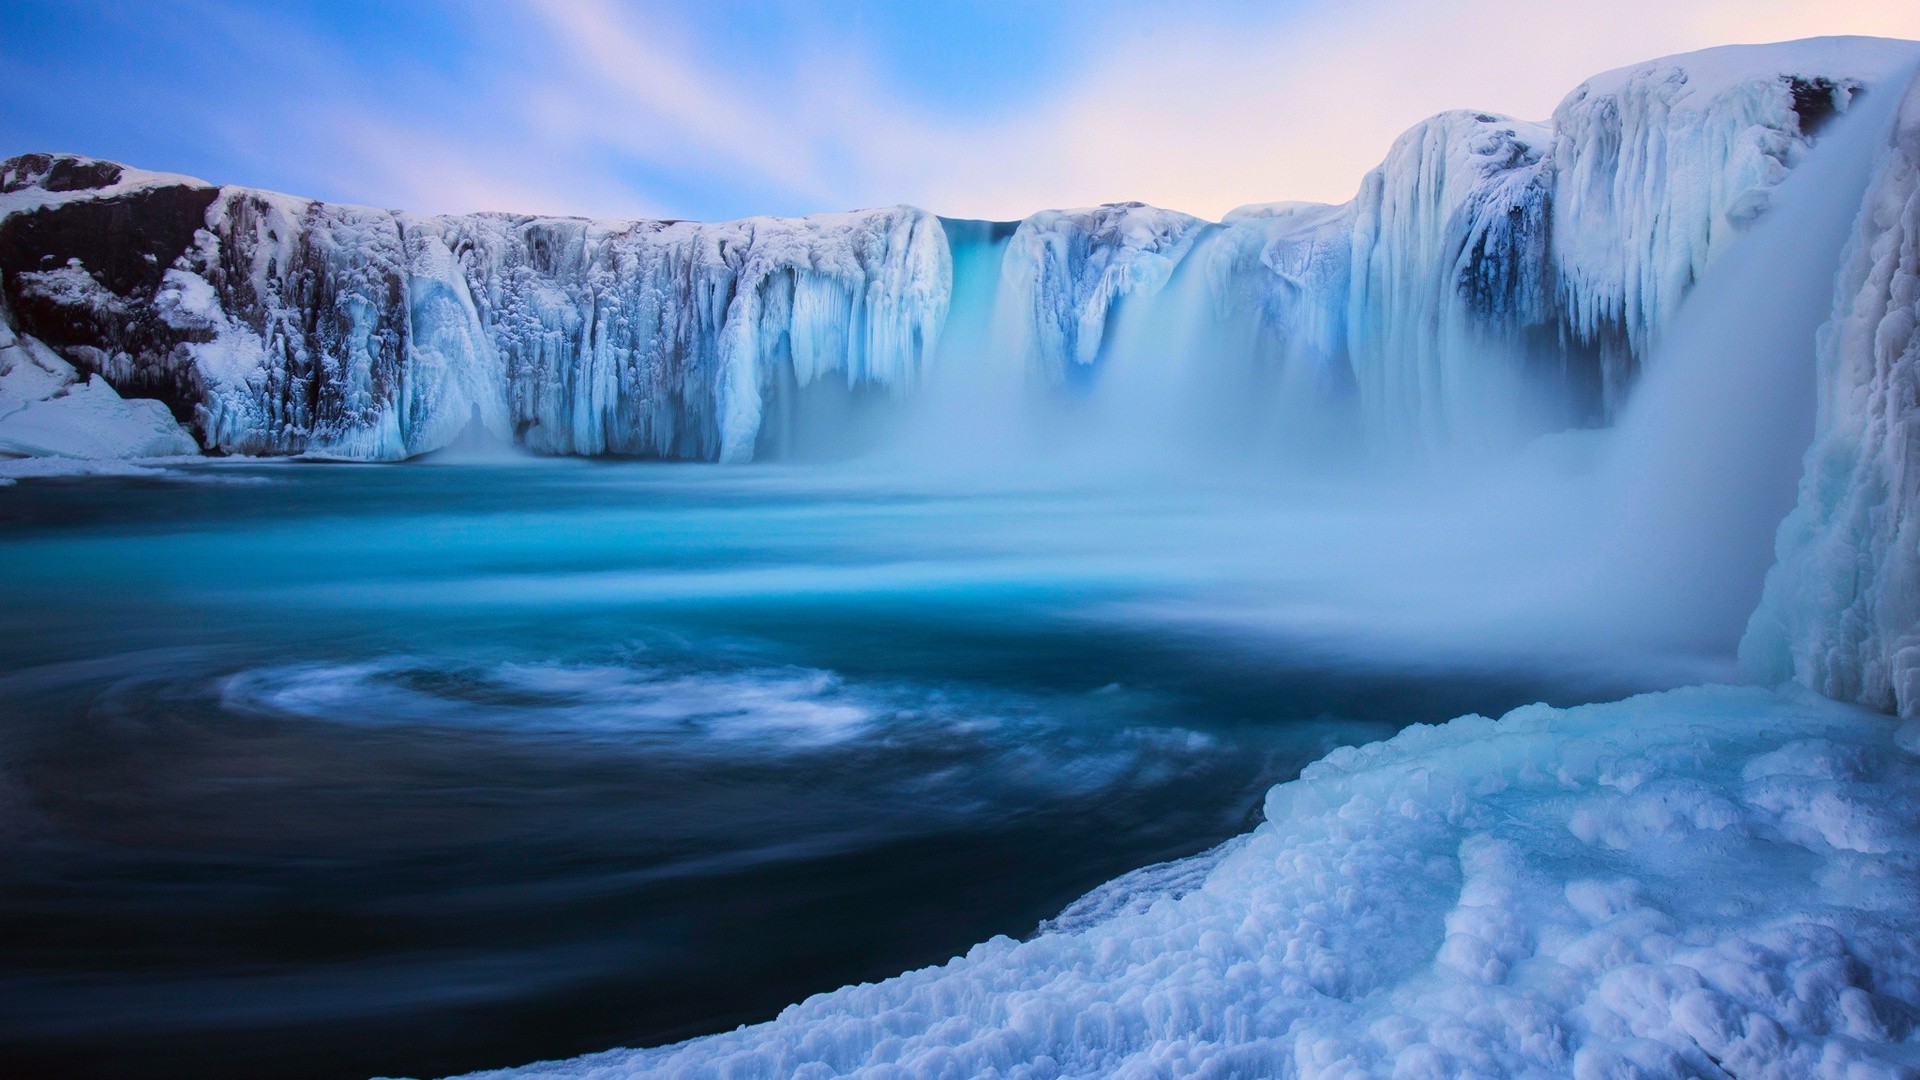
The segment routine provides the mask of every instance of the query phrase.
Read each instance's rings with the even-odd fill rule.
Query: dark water
[[[1189,595],[1213,574],[1174,539],[1206,506],[1068,491],[932,492],[829,473],[552,462],[546,465],[229,467],[190,484],[104,479],[21,484],[0,494],[0,1076],[222,1077],[432,1075],[677,1039],[764,1019],[805,995],[943,960],[994,934],[1024,935],[1083,891],[1130,868],[1199,851],[1253,825],[1263,791],[1335,745],[1381,737],[1405,723],[1625,691],[1533,675],[1366,669],[1123,617],[1128,604]]]

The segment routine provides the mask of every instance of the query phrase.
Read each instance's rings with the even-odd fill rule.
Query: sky
[[[486,210],[705,219],[847,210],[905,202],[953,216],[1013,219],[1041,209],[1135,199],[1215,218],[1237,205],[1292,199],[1345,201],[1402,130],[1443,108],[1471,108],[1542,120],[1582,78],[1620,65],[1712,45],[1845,33],[1920,38],[1920,2],[1892,0],[1807,5],[1803,0],[1622,0],[1571,5],[1540,0],[1177,0],[901,0],[334,0],[251,4],[219,0],[0,0],[0,153],[74,151],[158,170],[334,200],[427,212]]]

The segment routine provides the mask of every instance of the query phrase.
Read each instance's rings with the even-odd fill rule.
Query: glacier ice
[[[1743,658],[1762,675],[1780,679],[1791,677],[1827,695],[1910,716],[1920,715],[1920,525],[1913,518],[1920,501],[1920,292],[1920,86],[1920,79],[1910,86],[1842,263],[1832,317],[1820,340],[1816,435],[1806,458],[1797,504],[1780,527],[1775,564],[1742,644]]]
[[[1120,880],[1024,941],[996,938],[943,965],[816,996],[759,1025],[653,1050],[623,1050],[481,1075],[493,1078],[681,1078],[1262,1076],[1320,1078],[1460,1076],[1850,1078],[1911,1075],[1911,1038],[1920,1008],[1920,879],[1920,731],[1807,693],[1724,687],[1690,689],[1565,710],[1531,705],[1497,720],[1472,716],[1334,753],[1268,794],[1265,823],[1249,836],[1203,857]]]

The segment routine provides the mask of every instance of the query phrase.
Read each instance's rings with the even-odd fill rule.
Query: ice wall
[[[789,445],[805,426],[845,424],[847,414],[806,408],[825,389],[853,399],[959,385],[971,410],[996,409],[981,393],[1131,396],[1112,412],[1123,434],[1153,428],[1168,442],[1243,443],[1314,428],[1346,447],[1416,452],[1509,445],[1533,433],[1612,420],[1689,287],[1759,213],[1827,117],[1916,54],[1914,45],[1869,38],[1714,49],[1601,74],[1574,90],[1547,124],[1471,112],[1442,113],[1406,133],[1347,205],[1250,207],[1217,224],[1135,203],[1047,212],[979,234],[907,207],[793,220],[611,222],[491,215],[433,218],[322,203],[144,173],[89,159],[28,155],[0,167],[0,272],[21,327],[124,394],[161,398],[212,450],[390,460],[434,450],[473,425],[541,452],[738,460]],[[935,365],[1014,371],[1019,377],[928,381]],[[962,248],[969,281],[953,327],[955,251]],[[1242,406],[1243,417],[1223,426],[1218,410]]]
[[[1742,646],[1743,659],[1764,677],[1793,677],[1826,695],[1910,716],[1920,715],[1920,493],[1920,80],[1906,89],[1901,111],[1842,262],[1831,322],[1824,328],[1819,346],[1818,415],[1796,506],[1779,530],[1777,559]]]
[[[1297,425],[1308,414],[1346,409],[1366,446],[1378,450],[1501,446],[1550,429],[1612,421],[1692,283],[1767,209],[1773,188],[1800,162],[1822,125],[1863,87],[1887,77],[1920,53],[1910,42],[1837,38],[1709,50],[1604,73],[1575,89],[1546,124],[1475,112],[1442,113],[1405,133],[1345,205],[1278,204],[1243,208],[1215,227],[1133,204],[1037,215],[1022,224],[1004,258],[1001,346],[1053,381],[1077,386],[1101,376],[1101,358],[1129,350],[1183,365],[1205,356],[1240,391],[1243,363],[1265,370],[1256,384],[1273,394],[1301,398],[1269,419]],[[1197,276],[1207,284],[1170,299],[1168,284]]]
[[[611,222],[490,215],[435,218],[325,203],[177,178],[126,178],[118,165],[45,156],[8,163],[11,190],[0,204],[0,261],[25,324],[115,385],[168,400],[211,450],[393,461],[445,446],[472,424],[542,452],[739,460],[752,456],[771,403],[827,382],[899,393],[915,384],[938,339],[950,290],[950,254],[937,219],[913,208],[727,223]],[[88,171],[89,187],[49,191],[49,175]],[[122,273],[120,249],[140,259]]]
[[[1520,343],[1504,330],[1540,324],[1549,317],[1545,292],[1552,167],[1543,152],[1549,129],[1488,114],[1453,111],[1427,120],[1398,139],[1384,163],[1367,176],[1349,211],[1352,252],[1346,311],[1350,362],[1371,439],[1426,446],[1480,436],[1488,425],[1518,419]]]
[[[1084,210],[1039,212],[1020,223],[1004,255],[997,309],[1001,336],[997,346],[1025,359],[1056,383],[1088,379],[1107,341],[1108,324],[1128,297],[1151,296],[1164,287],[1206,222],[1188,215],[1135,203],[1108,204]]]

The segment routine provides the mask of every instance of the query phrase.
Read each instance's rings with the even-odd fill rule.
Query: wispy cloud
[[[426,210],[509,209],[606,215],[706,216],[836,209],[907,201],[953,215],[1012,218],[1042,207],[1136,198],[1213,217],[1243,203],[1290,198],[1344,200],[1404,128],[1438,110],[1465,106],[1542,119],[1579,79],[1610,67],[1717,44],[1848,32],[1920,38],[1920,5],[1864,0],[1826,11],[1788,0],[1618,0],[1608,5],[1544,5],[1516,0],[1362,0],[1208,19],[1205,4],[1139,5],[1122,16],[1065,22],[1072,35],[1056,43],[1062,74],[968,112],[940,102],[873,53],[887,42],[845,35],[828,17],[794,5],[780,9],[798,38],[771,64],[765,54],[722,46],[743,15],[602,0],[441,0],[442,26],[470,56],[457,65],[403,52],[367,57],[362,42],[288,16],[201,0],[141,30],[165,46],[154,71],[120,71],[120,96],[138,90],[151,123],[140,139],[97,138],[100,145],[145,148],[166,133],[226,149],[213,179],[279,184],[306,193]],[[54,70],[0,43],[0,62],[30,78]],[[53,116],[56,97],[14,95],[14,101]]]
[[[1843,32],[1920,37],[1920,9],[1905,3],[1866,2],[1827,12],[1780,0],[1618,0],[1610,5],[1543,5],[1516,0],[1476,0],[1448,5],[1387,0],[1297,11],[1261,28],[1157,25],[1151,34],[1118,34],[1093,26],[1095,59],[1059,92],[1012,113],[968,120],[915,108],[855,56],[820,56],[774,90],[739,79],[723,55],[687,59],[671,27],[648,26],[600,1],[530,0],[571,51],[588,57],[602,84],[638,122],[620,126],[619,137],[577,128],[580,140],[603,138],[656,163],[685,146],[730,162],[758,187],[778,187],[825,207],[908,201],[951,214],[1014,218],[1041,207],[1137,198],[1214,217],[1242,203],[1288,198],[1344,200],[1401,130],[1445,108],[1481,108],[1541,119],[1585,75],[1659,55],[1727,43]]]

